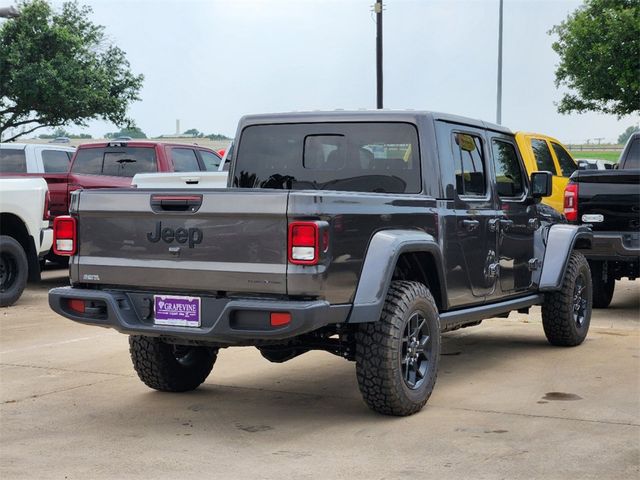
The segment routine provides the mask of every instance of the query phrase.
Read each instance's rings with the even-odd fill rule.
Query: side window
[[[0,173],[26,173],[27,171],[25,152],[23,149],[7,148],[0,148]]]
[[[622,166],[623,169],[635,169],[640,168],[640,138],[635,138],[633,142],[629,147],[626,157]]]
[[[42,150],[42,156],[43,164],[45,173],[64,173],[68,171],[69,167],[70,158],[68,154],[70,152],[55,150]]]
[[[492,155],[495,168],[497,192],[500,197],[520,197],[524,192],[524,183],[523,174],[515,147],[512,143],[507,142],[494,139],[492,142]]]
[[[541,139],[532,139],[531,141],[532,147],[536,161],[537,166],[539,171],[548,171],[555,175],[558,175],[553,161],[552,156],[546,141]]]
[[[205,170],[208,171],[218,171],[219,166],[221,159],[216,155],[210,152],[202,150],[198,150],[203,161]]]
[[[104,150],[100,148],[87,148],[85,149],[79,149],[76,156],[75,160],[72,165],[71,171],[80,174],[96,174],[98,175],[102,173],[103,156]]]
[[[196,155],[194,150],[189,148],[171,148],[171,157],[174,167],[175,172],[194,172],[200,170]]]
[[[552,142],[551,143],[558,160],[562,172],[562,176],[566,177],[570,177],[573,172],[577,170],[577,166],[572,158],[566,150],[560,145],[556,143]]]
[[[478,136],[462,133],[454,133],[454,153],[456,184],[458,195],[473,195],[484,196],[486,192],[486,177],[484,156],[482,146],[482,141]]]

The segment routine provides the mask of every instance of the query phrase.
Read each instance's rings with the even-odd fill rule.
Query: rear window
[[[22,149],[0,148],[0,173],[27,173],[25,151]]]
[[[67,172],[69,168],[70,158],[67,151],[51,150],[42,150],[42,156],[43,164],[45,173],[63,173]]]
[[[307,124],[256,125],[248,127],[243,130],[235,160],[234,186],[242,188],[311,189],[389,193],[418,193],[421,189],[421,181],[417,132],[413,125],[405,123],[318,123]]]
[[[157,165],[155,148],[151,147],[103,147],[101,148],[91,148],[79,149],[72,167],[71,171],[80,174],[88,174],[131,177],[138,173],[157,172]]]

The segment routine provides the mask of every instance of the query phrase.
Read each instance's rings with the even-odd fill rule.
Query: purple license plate
[[[201,324],[201,300],[199,297],[177,296],[168,296],[154,295],[154,322],[158,325],[187,326],[185,327],[199,327]]]

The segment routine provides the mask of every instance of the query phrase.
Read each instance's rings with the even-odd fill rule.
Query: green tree
[[[634,126],[629,126],[618,138],[618,144],[626,144],[627,140],[631,137],[631,135],[639,130],[638,127]]]
[[[571,91],[565,94],[558,105],[558,112],[563,113],[594,111],[622,116],[640,111],[640,2],[636,0],[586,0],[585,4],[568,16],[566,20],[553,28],[549,33],[559,37],[551,46],[561,58],[556,71],[556,86],[567,86]]]
[[[190,129],[188,130],[187,130],[182,134],[186,135],[190,135],[196,137],[203,137],[203,133],[196,129]]]
[[[130,137],[134,139],[146,139],[147,136],[141,129],[134,125],[124,128],[117,132],[113,132],[105,134],[105,138],[109,139],[113,138],[124,137]]]
[[[223,134],[212,134],[214,133],[210,134],[205,137],[211,140],[229,140],[231,139]]]
[[[102,27],[90,21],[91,8],[72,2],[64,3],[60,11],[56,13],[46,0],[31,0],[20,3],[21,16],[0,24],[0,140],[9,141],[43,127],[55,127],[73,123],[86,126],[86,120],[99,118],[110,121],[117,125],[126,125],[129,121],[126,115],[127,105],[136,100],[143,81],[143,75],[134,75],[123,51],[109,42]]]

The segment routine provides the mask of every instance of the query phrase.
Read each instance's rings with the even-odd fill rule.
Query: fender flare
[[[539,291],[555,291],[561,288],[570,255],[578,240],[586,240],[590,247],[594,235],[589,227],[583,225],[555,224],[550,227],[547,237],[545,252],[539,286]]]
[[[444,302],[446,298],[443,291],[444,282],[441,249],[434,237],[422,231],[416,230],[384,230],[374,234],[369,244],[354,299],[353,307],[349,318],[348,323],[360,323],[377,321],[380,317],[398,258],[404,253],[415,252],[427,252],[433,255],[438,270],[437,274],[440,280],[440,295]]]

